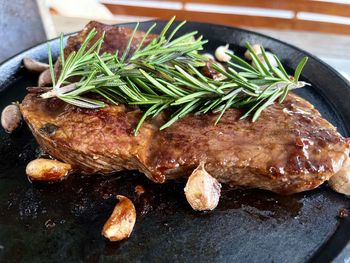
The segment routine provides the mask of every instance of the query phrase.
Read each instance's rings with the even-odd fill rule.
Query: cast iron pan
[[[65,181],[53,184],[29,182],[25,175],[25,165],[41,153],[27,126],[23,124],[20,130],[11,135],[0,130],[0,262],[231,262],[314,262],[344,261],[350,255],[346,249],[350,236],[350,224],[348,219],[338,218],[340,208],[349,208],[349,201],[345,196],[335,193],[326,184],[315,190],[290,196],[281,196],[266,191],[223,188],[222,198],[217,209],[208,213],[192,212],[183,195],[184,182],[171,182],[161,185],[156,185],[137,172],[122,172],[109,176],[96,175],[85,177],[77,174],[72,175]],[[236,53],[243,54],[246,41],[263,44],[266,48],[279,56],[288,68],[295,68],[299,60],[306,54],[310,59],[302,75],[303,80],[310,82],[313,86],[297,91],[301,96],[313,103],[323,116],[336,126],[342,135],[350,137],[350,86],[336,71],[311,55],[290,45],[263,35],[236,28],[200,23],[188,23],[179,34],[196,29],[210,41],[205,50],[212,53],[218,45],[229,43]],[[30,57],[47,62],[47,44],[41,44],[14,57],[0,66],[0,110],[13,101],[21,101],[25,94],[25,88],[36,84],[37,76],[27,73],[21,63],[23,57]],[[126,195],[133,200],[138,210],[137,222],[130,238],[122,242],[110,243],[101,236],[100,230],[116,204],[116,194]],[[135,185],[143,185],[147,193],[140,199],[134,193]],[[50,41],[54,56],[58,55],[58,39]],[[141,23],[141,30],[147,29],[152,22]],[[165,22],[159,22],[158,32]],[[135,24],[127,24],[130,28]]]

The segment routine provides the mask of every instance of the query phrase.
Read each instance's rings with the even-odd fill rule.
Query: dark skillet
[[[156,185],[150,182],[141,174],[134,172],[123,172],[108,176],[96,175],[84,178],[77,173],[59,184],[29,183],[24,173],[26,164],[40,154],[36,142],[24,123],[20,130],[11,135],[0,130],[0,262],[188,262],[328,262],[335,259],[341,263],[349,256],[350,220],[337,217],[340,208],[349,208],[349,199],[334,192],[326,185],[315,190],[290,196],[282,196],[259,190],[237,190],[224,188],[219,207],[211,213],[198,213],[191,210],[184,197],[182,182],[170,182],[163,185]],[[207,52],[213,52],[218,45],[230,43],[236,53],[243,54],[245,42],[260,43],[277,55],[288,68],[295,68],[301,58],[307,54],[310,59],[301,77],[313,85],[297,92],[316,106],[323,116],[336,126],[343,136],[350,137],[350,86],[335,70],[306,52],[287,44],[263,35],[240,29],[201,23],[188,23],[179,34],[197,29],[210,42],[206,46]],[[21,101],[25,93],[25,88],[36,84],[37,76],[27,73],[21,63],[24,56],[47,61],[47,44],[41,44],[14,57],[0,66],[0,110],[13,101]],[[135,202],[138,212],[137,222],[131,237],[127,240],[117,243],[109,243],[100,234],[103,224],[109,216],[116,202],[115,198],[117,194],[127,195]],[[134,187],[139,184],[146,188],[147,194],[140,200],[134,192]],[[58,55],[58,39],[51,41],[54,56]],[[152,22],[141,23],[141,29],[147,29]],[[165,23],[159,22],[161,28]],[[127,24],[130,28],[135,24]]]

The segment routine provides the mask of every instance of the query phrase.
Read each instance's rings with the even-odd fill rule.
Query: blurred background
[[[61,32],[68,33],[82,29],[89,20],[96,20],[111,24],[135,21],[144,21],[158,18],[163,19],[168,19],[174,15],[180,20],[189,20],[243,27],[266,34],[302,48],[314,54],[333,66],[346,77],[350,77],[350,0],[230,0],[101,0],[0,0],[0,51],[0,61],[5,59],[22,50],[45,40],[56,37]]]

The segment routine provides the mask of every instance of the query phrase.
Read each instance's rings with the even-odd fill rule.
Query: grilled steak
[[[275,104],[266,109],[254,124],[249,120],[239,120],[242,112],[236,109],[227,110],[216,127],[213,123],[218,115],[210,114],[196,116],[190,115],[176,122],[166,130],[158,131],[170,114],[166,112],[146,121],[143,125],[138,136],[134,136],[134,130],[142,113],[139,109],[123,105],[111,105],[95,110],[81,109],[65,103],[55,98],[46,100],[42,99],[36,93],[29,93],[20,106],[22,114],[38,142],[51,156],[70,164],[78,171],[85,174],[101,173],[106,174],[122,170],[139,170],[152,180],[161,183],[168,179],[173,179],[188,176],[200,163],[204,161],[206,170],[221,182],[234,186],[261,188],[284,194],[289,194],[315,188],[339,171],[348,158],[349,146],[346,139],[339,135],[334,127],[320,116],[310,103],[291,93],[282,104]],[[103,45],[103,50],[114,53],[116,48],[122,50],[132,30],[105,26],[94,23],[98,30],[106,30],[106,39]],[[88,31],[85,29],[78,35],[69,39],[65,52],[76,50]],[[133,43],[133,49],[141,37],[137,37]]]
[[[84,29],[74,36],[68,37],[67,44],[64,50],[65,58],[72,52],[78,50],[90,31],[94,28],[96,29],[97,33],[94,37],[90,43],[89,47],[102,36],[102,33],[105,32],[104,41],[103,45],[101,46],[100,53],[114,53],[118,50],[119,51],[118,55],[121,57],[127,45],[133,31],[133,29],[124,27],[119,27],[111,25],[108,25],[94,21],[91,21],[86,25]],[[129,54],[133,54],[144,35],[144,32],[137,31],[134,36],[130,48]],[[150,41],[157,36],[153,34],[149,34],[144,41],[143,46],[146,46]]]

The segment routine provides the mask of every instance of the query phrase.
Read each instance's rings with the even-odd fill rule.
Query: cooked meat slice
[[[78,32],[78,34],[68,37],[67,44],[63,51],[66,59],[70,53],[74,51],[78,51],[81,45],[91,30],[95,28],[97,33],[94,37],[90,42],[87,48],[89,48],[102,36],[103,32],[105,33],[104,40],[99,53],[101,54],[105,53],[115,53],[118,49],[118,57],[121,58],[131,36],[134,29],[130,28],[114,26],[115,25],[109,25],[94,21],[90,21],[84,28],[82,31]],[[134,36],[132,42],[130,46],[129,55],[133,54],[136,49],[144,36],[144,32],[137,31]],[[39,87],[52,85],[52,82],[49,70],[47,70],[40,75],[38,85]],[[57,79],[61,70],[61,64],[59,58],[54,65],[54,69]],[[143,43],[142,48],[149,44],[151,40],[158,36],[150,33],[145,39]]]
[[[249,120],[238,120],[242,113],[240,110],[231,109],[226,112],[217,126],[213,125],[217,114],[190,115],[176,122],[167,129],[159,131],[159,127],[165,122],[169,113],[160,114],[157,118],[147,120],[142,127],[138,136],[134,136],[134,130],[138,121],[142,114],[139,109],[121,105],[109,105],[102,109],[92,110],[77,108],[54,98],[47,100],[41,99],[37,94],[31,93],[26,96],[21,105],[21,111],[38,142],[50,155],[71,165],[75,169],[86,174],[101,173],[106,174],[122,170],[138,170],[154,181],[161,183],[168,179],[188,176],[202,162],[206,163],[205,170],[220,182],[235,186],[255,187],[270,190],[278,193],[287,194],[313,189],[327,180],[341,169],[349,153],[349,145],[333,126],[320,116],[310,103],[295,95],[289,95],[283,104],[275,104],[266,109],[254,124]],[[112,29],[116,33],[106,38],[102,49],[113,53],[116,48],[122,48],[129,36],[124,29]],[[69,38],[66,51],[75,49],[81,41],[88,30],[84,29],[78,36]]]
[[[82,31],[75,35],[69,37],[67,41],[67,45],[64,51],[66,57],[72,52],[78,50],[88,34],[94,28],[96,29],[97,33],[90,43],[89,47],[95,43],[101,36],[103,32],[105,32],[104,41],[103,45],[101,46],[100,53],[115,53],[118,49],[119,51],[118,55],[121,57],[127,45],[133,30],[132,28],[120,27],[112,25],[108,25],[94,21],[90,21],[85,27]],[[129,54],[133,54],[144,35],[144,33],[139,31],[134,34],[133,40],[131,44]],[[143,46],[146,46],[150,41],[157,36],[153,34],[149,34],[144,41]]]
[[[349,147],[345,139],[337,133],[335,128],[320,116],[310,103],[294,95],[289,95],[283,105],[275,104],[264,111],[259,119],[253,123],[249,120],[239,120],[241,111],[233,109],[227,111],[217,126],[213,125],[216,115],[210,114],[197,116],[191,115],[175,123],[167,129],[158,131],[167,116],[163,114],[157,118],[146,121],[137,137],[133,132],[141,115],[139,110],[123,106],[109,106],[96,110],[79,109],[55,99],[43,100],[35,94],[28,94],[21,105],[22,113],[38,142],[48,153],[56,158],[72,165],[75,169],[87,174],[100,173],[106,174],[126,169],[131,170],[135,169],[144,173],[155,182],[162,182],[166,180],[189,175],[200,162],[205,162],[207,171],[221,182],[236,186],[256,187],[287,194],[315,188],[327,180],[341,168],[349,152]],[[57,129],[44,129],[49,126]]]

